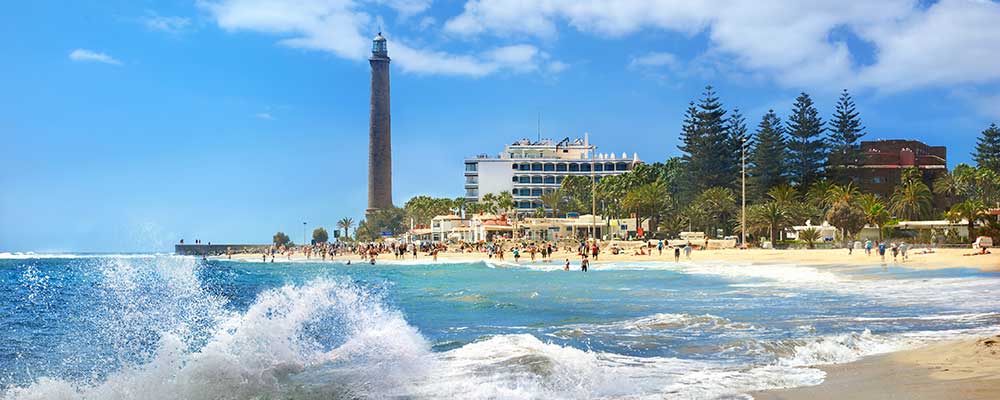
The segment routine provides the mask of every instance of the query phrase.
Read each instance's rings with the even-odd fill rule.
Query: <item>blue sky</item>
[[[415,194],[455,197],[462,194],[462,158],[481,153],[497,153],[505,143],[534,135],[539,112],[543,137],[581,136],[586,130],[602,151],[637,153],[650,163],[676,155],[681,116],[688,101],[698,98],[705,84],[715,85],[726,107],[741,107],[752,126],[771,107],[784,117],[799,91],[810,92],[827,120],[841,88],[853,93],[870,138],[913,138],[948,147],[949,164],[968,162],[977,134],[1000,115],[1000,3],[982,0],[850,2],[730,1],[707,3],[665,0],[613,2],[559,0],[519,1],[341,0],[260,1],[242,0],[164,1],[91,0],[70,2],[38,1],[9,3],[0,17],[4,63],[0,64],[0,132],[5,147],[0,165],[0,251],[122,251],[167,250],[179,238],[219,242],[265,242],[279,229],[301,241],[302,222],[331,229],[344,215],[359,220],[366,203],[369,41],[380,28],[388,38],[392,69],[394,199],[399,205]]]

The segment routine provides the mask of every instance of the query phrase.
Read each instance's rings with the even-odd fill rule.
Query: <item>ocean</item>
[[[4,253],[0,263],[0,399],[732,399],[749,398],[749,391],[820,384],[825,376],[819,365],[849,362],[867,355],[896,351],[936,340],[993,333],[1000,324],[1000,274],[969,269],[913,270],[897,266],[825,267],[705,262],[594,263],[585,274],[575,262],[569,273],[558,263],[427,262],[381,260],[377,265],[322,262],[251,263],[166,255],[48,255]]]

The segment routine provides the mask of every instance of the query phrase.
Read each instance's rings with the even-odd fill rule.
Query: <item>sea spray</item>
[[[243,313],[227,310],[223,299],[201,290],[196,275],[197,261],[168,257],[137,260],[112,259],[100,262],[93,293],[101,302],[88,316],[95,331],[84,333],[99,337],[96,344],[113,349],[114,357],[97,361],[117,364],[114,371],[96,375],[93,380],[71,380],[42,376],[29,386],[9,388],[4,395],[4,399],[233,399],[275,397],[291,394],[305,398],[327,398],[339,389],[346,397],[377,397],[400,390],[404,384],[418,378],[430,354],[428,345],[414,327],[407,324],[401,313],[387,308],[380,298],[351,283],[321,278],[302,285],[289,285],[261,292],[250,308]],[[321,380],[310,380],[308,374],[296,377],[306,370],[326,372]]]

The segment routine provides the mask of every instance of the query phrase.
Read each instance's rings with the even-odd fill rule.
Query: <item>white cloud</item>
[[[95,62],[113,65],[122,65],[122,62],[104,53],[78,48],[69,53],[69,57],[71,60],[79,62]]]
[[[549,72],[554,74],[558,74],[564,71],[569,68],[569,64],[559,61],[554,61],[550,63],[546,67]]]
[[[419,14],[427,10],[430,6],[432,0],[375,0],[376,3],[385,5],[395,10],[399,15],[403,19]]]
[[[374,18],[358,10],[363,5],[357,0],[287,0],[275,1],[253,0],[202,0],[199,5],[210,13],[220,27],[232,31],[252,31],[282,36],[278,43],[291,47],[330,52],[346,59],[363,60],[370,55],[371,37],[360,32],[370,31]],[[425,74],[459,75],[477,77],[501,71],[525,72],[537,70],[543,54],[535,47],[530,45],[516,45],[499,47],[477,54],[458,54],[409,46],[405,40],[398,40],[390,37],[389,52],[394,64],[406,72]],[[429,6],[428,1],[401,1],[371,0],[395,9],[403,15],[421,12]]]
[[[270,113],[266,112],[256,113],[255,116],[256,118],[264,120],[274,120],[275,118]]]
[[[184,17],[176,17],[162,16],[154,14],[143,18],[141,20],[148,29],[165,32],[173,34],[177,34],[181,33],[191,25],[191,19]]]
[[[679,64],[675,55],[665,52],[653,52],[648,54],[631,58],[629,65],[630,68],[650,68],[661,67],[676,68]]]
[[[611,2],[596,0],[540,0],[529,2],[514,0],[469,0],[461,14],[445,22],[445,30],[451,34],[469,38],[485,34],[501,36],[525,35],[548,41],[557,36],[557,27],[561,21],[580,31],[602,36],[619,37],[654,30],[677,32],[691,36],[704,31],[709,39],[709,47],[705,52],[732,65],[723,68],[738,68],[751,75],[762,74],[785,86],[844,85],[856,84],[886,90],[896,90],[916,87],[994,81],[1000,77],[1000,3],[982,0],[942,0],[926,8],[916,0],[847,1],[841,0],[810,1],[788,0],[736,0],[705,2],[681,0],[638,0]],[[874,63],[862,66],[843,38],[834,34],[842,31],[855,35],[874,49]]]

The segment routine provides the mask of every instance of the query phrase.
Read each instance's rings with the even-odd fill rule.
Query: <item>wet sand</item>
[[[821,367],[828,374],[824,382],[816,386],[752,393],[754,398],[760,400],[890,399],[964,399],[975,400],[1000,399],[1000,335],[987,338],[944,342],[916,349],[870,357],[851,363]]]

